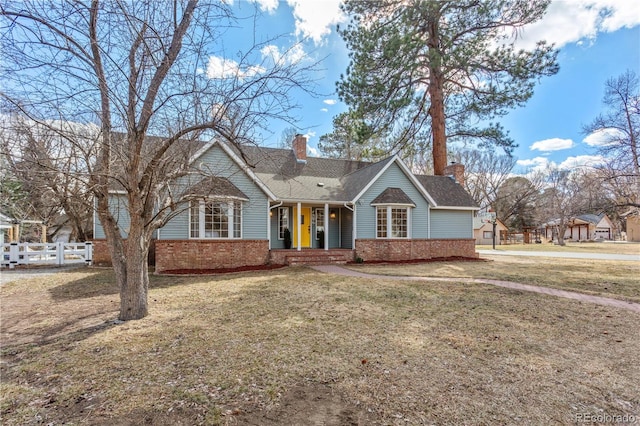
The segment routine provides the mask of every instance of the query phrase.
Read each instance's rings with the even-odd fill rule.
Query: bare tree
[[[87,182],[88,165],[95,155],[95,146],[94,142],[97,132],[97,127],[78,126],[71,123],[51,122],[44,126],[38,124],[19,115],[3,116],[0,138],[1,151],[9,170],[23,192],[29,194],[22,201],[22,214],[13,217],[28,218],[38,218],[52,230],[51,235],[55,235],[61,227],[68,224],[72,229],[72,240],[87,241],[87,233],[91,226],[91,220],[93,212],[92,199]]]
[[[557,235],[557,241],[558,245],[565,246],[564,235],[570,220],[574,217],[584,212],[584,199],[580,182],[580,171],[573,172],[568,170],[564,170],[553,167],[549,167],[544,173],[545,181],[545,188],[539,198],[538,206],[538,210],[541,220],[550,224],[554,227]]]
[[[51,119],[97,124],[100,129],[96,142],[97,156],[88,171],[88,185],[95,199],[97,213],[106,236],[120,293],[120,320],[138,319],[147,315],[148,270],[146,261],[154,231],[165,224],[194,193],[190,188],[204,182],[213,171],[197,170],[190,167],[191,154],[202,147],[201,138],[221,137],[241,148],[243,144],[251,143],[271,118],[289,118],[294,108],[290,98],[291,90],[309,86],[308,72],[315,65],[296,61],[286,52],[275,52],[271,41],[256,45],[233,60],[213,55],[221,53],[220,33],[229,29],[234,19],[227,3],[218,1],[176,0],[169,2],[60,1],[31,1],[2,3],[2,47],[5,58],[0,76],[5,82],[4,99],[23,114],[44,125]],[[130,222],[128,230],[120,229],[116,215],[108,205],[114,190],[118,190],[125,203]]]
[[[482,209],[486,209],[494,204],[498,196],[498,190],[509,177],[512,170],[517,160],[513,157],[508,155],[497,155],[493,149],[477,150],[479,149],[464,149],[456,152],[452,155],[456,162],[463,164],[465,167],[465,188],[476,201]]]
[[[617,78],[611,78],[606,81],[603,102],[607,109],[604,113],[600,114],[589,124],[583,127],[584,133],[600,139],[597,150],[606,158],[607,164],[599,170],[603,178],[617,195],[619,205],[640,207],[640,156],[638,142],[640,135],[640,80],[635,72],[628,70]]]
[[[530,178],[522,176],[516,176],[508,178],[498,187],[493,205],[498,218],[509,228],[514,231],[522,231],[527,227],[534,226],[536,222],[537,212],[537,203],[541,189],[542,180],[538,174],[532,174]]]

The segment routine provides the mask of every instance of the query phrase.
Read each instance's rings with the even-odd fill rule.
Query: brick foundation
[[[477,258],[478,254],[475,251],[475,243],[474,239],[424,239],[402,240],[366,239],[356,239],[356,257],[362,258],[365,261],[397,261],[419,259],[427,259],[445,257],[456,257]]]
[[[156,262],[156,272],[179,269],[206,269],[235,268],[245,266],[263,265],[269,263],[269,245],[268,240],[156,240],[155,258]]]
[[[93,260],[92,264],[96,266],[112,266],[111,257],[107,243],[106,239],[99,239],[95,240],[92,240],[93,248]],[[149,251],[148,262],[149,265],[155,265],[155,240],[152,240]],[[125,248],[128,241],[124,240]]]
[[[98,266],[111,266],[111,256],[105,238],[100,240],[92,240],[93,250],[93,265]]]

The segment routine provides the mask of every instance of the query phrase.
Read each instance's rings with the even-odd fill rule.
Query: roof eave
[[[476,211],[480,210],[480,207],[466,206],[448,206],[440,205],[442,206],[437,206],[431,207],[431,209],[438,210],[467,210]]]

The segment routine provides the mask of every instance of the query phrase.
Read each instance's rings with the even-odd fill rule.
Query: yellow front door
[[[300,212],[300,219],[301,241],[301,248],[310,247],[311,245],[311,207],[301,207]],[[298,208],[294,207],[293,212],[293,224],[294,222],[293,230],[292,245],[297,248],[297,232],[298,228],[295,224],[297,216],[297,209]]]

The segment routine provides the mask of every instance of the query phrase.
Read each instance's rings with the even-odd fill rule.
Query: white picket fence
[[[2,244],[2,257],[1,264],[3,268],[7,266],[11,269],[18,265],[55,265],[60,266],[70,264],[82,264],[91,265],[93,248],[92,243],[88,242],[84,243],[66,243],[58,242],[56,243],[6,243]]]

